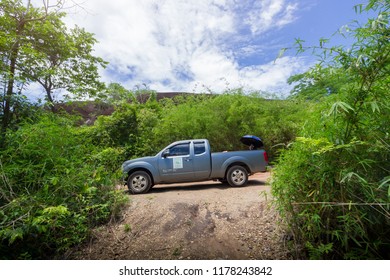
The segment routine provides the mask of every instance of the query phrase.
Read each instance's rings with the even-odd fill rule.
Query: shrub
[[[282,215],[289,224],[289,228],[294,238],[295,248],[299,250],[297,257],[305,257],[306,248],[310,258],[388,258],[389,239],[390,233],[388,208],[389,202],[387,179],[380,176],[376,173],[388,160],[389,151],[380,146],[358,140],[354,140],[347,144],[337,145],[330,142],[326,139],[298,138],[289,151],[283,152],[274,174],[272,184],[272,191],[277,200],[277,204]],[[326,246],[328,250],[322,250]]]
[[[62,253],[70,247],[80,243],[88,236],[90,228],[107,221],[114,215],[118,215],[120,206],[124,204],[126,199],[122,194],[113,189],[117,167],[113,155],[120,158],[121,150],[111,149],[100,151],[78,132],[69,119],[49,114],[41,118],[36,124],[24,124],[16,131],[9,131],[6,138],[7,144],[6,149],[0,153],[1,183],[0,228],[0,248],[2,258],[32,258],[36,259],[49,258]]]
[[[327,68],[332,72],[345,75],[347,83],[337,87],[337,93],[322,98],[308,125],[300,132],[303,137],[299,138],[281,156],[273,177],[272,188],[275,202],[293,235],[293,241],[299,257],[339,259],[389,259],[390,245],[390,147],[388,130],[390,121],[389,75],[390,47],[388,43],[389,17],[389,2],[370,0],[365,10],[373,9],[379,12],[377,18],[369,20],[366,25],[350,30],[356,41],[349,50],[338,47],[323,52],[327,59],[332,58]],[[304,97],[312,93],[306,83]],[[318,71],[321,75],[326,72]]]
[[[268,152],[271,159],[275,159],[279,149],[282,148],[295,139],[296,134],[298,130],[303,124],[305,120],[305,115],[310,111],[311,103],[302,103],[298,101],[280,100],[266,100],[257,94],[247,95],[243,95],[240,91],[236,92],[234,91],[225,94],[212,96],[190,96],[185,101],[175,106],[169,107],[164,113],[158,127],[154,129],[156,133],[155,137],[161,142],[155,145],[161,148],[173,141],[184,139],[205,138],[210,140],[213,151],[233,150],[246,148],[238,141],[242,136],[248,134],[259,136],[264,140],[265,148]]]

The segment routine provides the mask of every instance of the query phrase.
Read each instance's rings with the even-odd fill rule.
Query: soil
[[[67,259],[134,259],[138,260],[159,259],[258,259],[288,259],[289,255],[284,243],[283,233],[278,227],[278,215],[271,205],[270,187],[267,182],[270,176],[269,172],[252,175],[247,186],[238,188],[233,188],[223,183],[211,181],[196,183],[154,186],[149,193],[140,195],[129,195],[131,201],[121,220],[96,229],[93,234],[93,238],[80,248],[69,253]]]

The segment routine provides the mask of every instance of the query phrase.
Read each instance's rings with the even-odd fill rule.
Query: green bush
[[[93,144],[100,146],[113,147],[128,147],[134,145],[137,132],[137,121],[136,108],[134,105],[126,103],[122,103],[116,107],[113,114],[109,116],[99,116],[94,125],[95,126],[90,127],[88,136],[92,139]]]
[[[304,103],[299,101],[279,100],[266,100],[257,94],[245,95],[238,91],[234,91],[225,94],[212,96],[191,96],[177,104],[164,109],[164,113],[158,127],[154,128],[155,136],[158,140],[156,147],[161,148],[173,141],[184,139],[205,138],[210,140],[213,151],[247,149],[239,141],[242,135],[251,134],[262,138],[271,159],[275,159],[279,149],[284,147],[294,140],[297,132],[304,123],[306,114],[310,112],[312,105],[308,102]]]
[[[311,258],[388,258],[390,239],[390,227],[388,211],[389,203],[388,185],[389,177],[383,177],[377,173],[388,161],[389,151],[378,145],[357,140],[341,145],[333,144],[326,139],[298,138],[291,148],[283,153],[274,173],[272,184],[272,190],[282,215],[288,222],[290,230],[294,238],[295,248],[299,250],[300,257],[304,257],[306,248]],[[323,251],[325,245],[328,249]]]
[[[276,159],[279,150],[294,140],[297,132],[305,123],[306,116],[310,114],[315,103],[292,100],[267,100],[257,93],[246,95],[239,90],[235,90],[219,95],[202,94],[188,95],[179,95],[172,100],[166,99],[159,102],[150,97],[144,104],[134,102],[129,104],[127,99],[121,101],[116,99],[116,111],[110,116],[100,116],[93,126],[83,128],[84,137],[90,138],[93,144],[107,148],[118,148],[123,150],[124,159],[153,155],[170,143],[179,140],[188,139],[205,138],[210,140],[213,151],[217,151],[247,149],[239,141],[242,135],[251,134],[259,136],[263,139],[271,160]]]
[[[101,151],[82,135],[68,118],[58,117],[50,114],[42,117],[36,124],[25,124],[15,131],[8,131],[6,139],[6,149],[0,152],[1,189],[0,212],[0,244],[1,258],[32,258],[36,259],[49,258],[62,253],[70,247],[80,243],[88,236],[90,228],[108,221],[112,217],[119,214],[119,207],[125,203],[126,199],[122,194],[114,190],[118,167],[115,157],[120,157],[121,151],[114,149],[107,149]]]
[[[312,78],[311,85],[305,84],[303,97],[307,98],[308,94],[320,100],[308,123],[300,133],[302,137],[298,137],[288,150],[283,151],[273,176],[272,189],[276,204],[292,235],[294,247],[297,253],[296,257],[320,259],[390,259],[390,146],[389,130],[390,117],[389,76],[390,47],[388,43],[389,17],[389,2],[371,0],[367,6],[366,10],[375,9],[378,13],[377,18],[369,20],[367,24],[350,31],[355,37],[355,42],[351,48],[345,49],[337,47],[324,52],[326,59],[332,58],[327,70],[345,76],[340,80],[349,81],[341,85],[337,83],[337,92],[321,98],[316,94],[319,87]],[[325,79],[328,85],[335,82],[330,79]],[[318,71],[322,75],[327,71]]]

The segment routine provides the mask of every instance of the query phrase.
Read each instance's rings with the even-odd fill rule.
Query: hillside
[[[114,106],[108,102],[98,101],[74,101],[70,102],[62,103],[55,104],[55,111],[59,112],[64,111],[71,115],[77,115],[82,117],[82,123],[90,125],[94,123],[98,116],[102,115],[107,116],[111,115],[114,111]],[[194,93],[172,92],[156,92],[156,98],[158,102],[165,98],[172,99],[178,96],[185,95],[194,95]],[[149,99],[151,94],[147,93],[144,93],[136,95],[136,101],[142,104],[146,103]]]

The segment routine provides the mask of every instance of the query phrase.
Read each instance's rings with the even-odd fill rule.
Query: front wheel
[[[134,194],[139,194],[148,192],[151,187],[152,184],[150,175],[147,172],[143,171],[137,171],[129,175],[127,184],[130,192]]]
[[[240,166],[236,165],[238,166],[233,166],[228,170],[226,179],[230,186],[235,187],[239,187],[244,186],[247,184],[248,180],[248,174],[247,170],[244,167]]]

